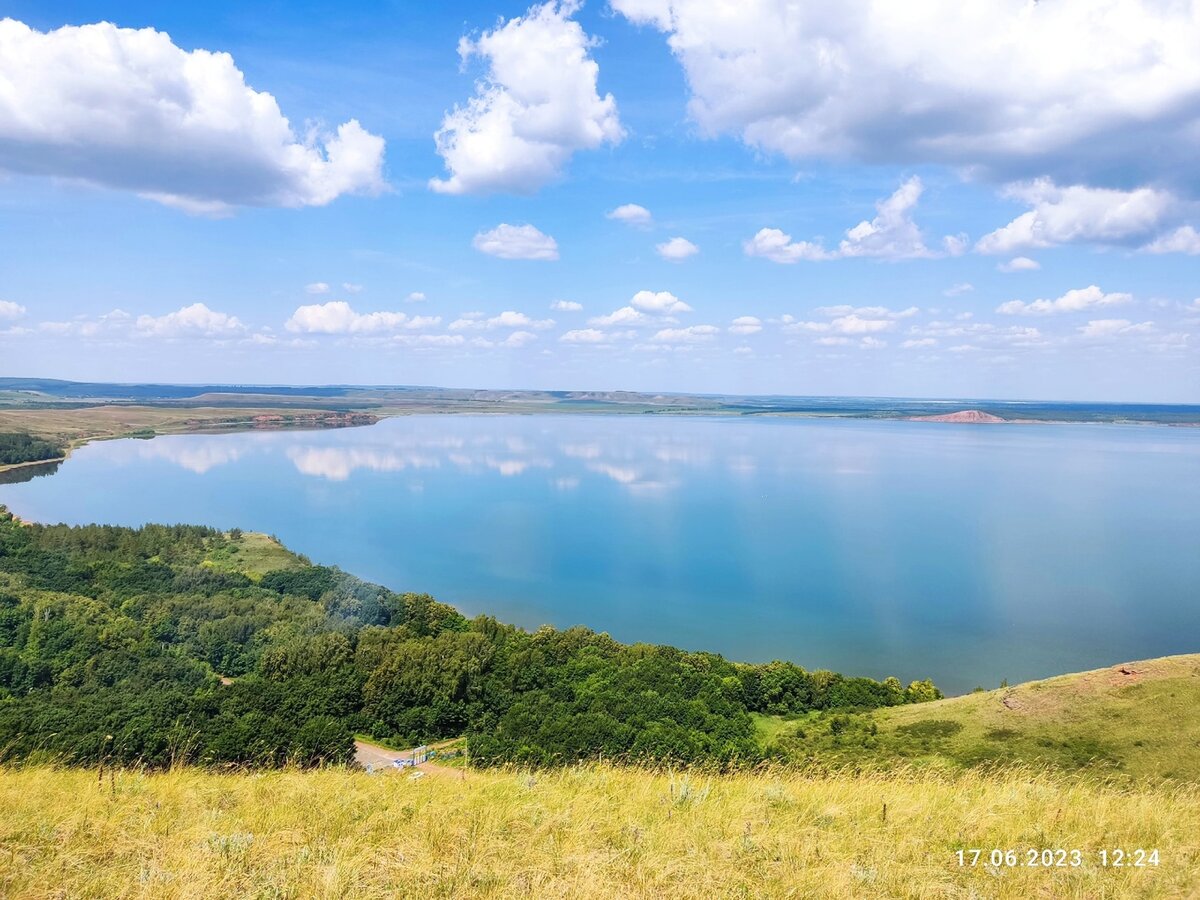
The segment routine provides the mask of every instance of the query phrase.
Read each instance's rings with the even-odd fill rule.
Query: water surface
[[[951,693],[1161,654],[1200,651],[1200,429],[1093,425],[961,426],[896,421],[557,415],[551,416],[415,416],[347,430],[175,436],[90,444],[50,476],[0,487],[0,501],[27,519],[75,523],[185,522],[274,533],[295,550],[399,590],[428,591],[470,615],[485,612],[524,626],[584,624],[623,640],[669,643],[755,662],[778,657],[855,674],[931,677]]]

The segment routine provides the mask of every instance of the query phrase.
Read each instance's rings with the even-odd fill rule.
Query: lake
[[[899,421],[639,416],[445,416],[396,417],[370,427],[328,431],[169,436],[88,444],[48,476],[0,487],[0,501],[22,517],[48,522],[123,524],[182,522],[275,533],[292,549],[395,589],[427,592],[471,615],[485,612],[526,627],[585,625],[623,640],[667,643],[749,661],[785,658],[805,666],[873,676],[930,677],[950,693],[1152,656],[1200,650],[1200,429],[1103,425],[964,426]]]

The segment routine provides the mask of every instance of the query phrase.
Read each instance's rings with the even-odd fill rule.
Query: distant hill
[[[995,424],[1004,423],[1009,420],[975,409],[943,414],[911,417],[912,421],[970,424]]]
[[[1110,422],[1200,425],[1200,405],[962,399],[925,399],[874,397],[803,397],[780,395],[744,395],[631,392],[618,390],[552,390],[464,389],[429,386],[362,385],[325,385],[115,384],[12,377],[0,379],[0,409],[68,408],[111,404],[174,407],[331,409],[393,415],[417,412],[533,412],[734,415],[904,419],[920,418],[935,421],[989,421],[993,418],[1021,422]],[[982,418],[965,420],[945,416],[961,416],[965,411]]]

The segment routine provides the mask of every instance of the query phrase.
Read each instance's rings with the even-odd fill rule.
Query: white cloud
[[[1141,248],[1145,252],[1156,254],[1173,253],[1181,253],[1191,255],[1200,255],[1200,233],[1193,226],[1181,226],[1175,230],[1158,238]]]
[[[862,338],[859,345],[866,349],[879,349],[887,346],[887,341],[873,337],[869,336]]]
[[[877,214],[873,219],[863,221],[848,230],[836,249],[827,250],[820,241],[792,241],[791,236],[778,229],[763,228],[743,245],[744,252],[751,256],[760,256],[778,263],[793,263],[801,260],[814,261],[859,257],[896,260],[939,256],[925,245],[922,233],[910,214],[916,206],[923,191],[921,179],[913,175],[891,195],[876,204]],[[958,256],[964,249],[964,239],[956,236],[943,239],[944,253]]]
[[[1084,326],[1077,328],[1083,337],[1097,339],[1109,338],[1128,333],[1146,333],[1152,331],[1154,327],[1153,322],[1144,322],[1136,324],[1126,319],[1103,319],[1099,320],[1091,320]]]
[[[964,282],[955,284],[943,291],[943,295],[949,297],[959,296],[974,291],[974,285],[967,282]]]
[[[862,334],[889,330],[893,327],[893,323],[887,320],[863,318],[856,314],[852,314],[847,316],[836,318],[830,323],[832,330],[845,334]]]
[[[937,345],[937,340],[933,338],[923,338],[919,339],[912,339],[902,342],[901,347],[907,349],[916,349],[933,347]]]
[[[751,239],[742,244],[746,255],[763,257],[777,263],[786,264],[794,263],[801,260],[818,261],[835,258],[819,244],[806,241],[794,242],[791,236],[779,229],[771,228],[762,228]]]
[[[852,315],[873,318],[891,318],[898,319],[915,317],[920,311],[918,307],[912,306],[898,310],[880,306],[855,307],[846,304],[815,308],[814,312],[831,317]]]
[[[594,42],[571,17],[580,5],[576,0],[551,0],[473,39],[462,37],[457,48],[464,65],[474,56],[486,62],[487,74],[476,83],[476,95],[446,115],[434,139],[450,177],[430,180],[432,190],[451,194],[505,192],[530,193],[559,176],[574,152],[621,141],[624,135],[613,96],[597,94],[598,65],[588,54]]]
[[[526,314],[518,311],[507,310],[485,320],[485,325],[487,329],[508,328],[533,328],[539,330],[551,328],[555,323],[552,319],[535,320]]]
[[[366,132],[355,119],[340,125],[333,134],[315,130],[298,138],[272,95],[251,89],[229,54],[199,49],[189,52],[174,45],[168,35],[150,28],[134,30],[101,23],[40,32],[9,18],[0,23],[0,167],[21,174],[67,178],[132,192],[195,213],[220,214],[240,205],[294,207],[325,205],[345,193],[379,193],[383,188],[384,139]]]
[[[204,336],[215,337],[235,335],[244,331],[245,327],[237,317],[211,310],[204,303],[196,303],[159,317],[144,315],[138,317],[135,324],[136,330],[140,335],[169,338],[193,336]]]
[[[652,222],[652,213],[647,209],[637,204],[629,203],[617,207],[606,214],[606,218],[622,222],[626,224],[638,227],[648,227]]]
[[[1010,273],[1039,270],[1041,267],[1037,261],[1025,256],[1018,256],[1004,263],[1000,263],[996,266],[998,270],[1005,273]]]
[[[69,321],[54,321],[42,322],[37,325],[37,331],[54,335],[77,335],[87,338],[118,338],[127,336],[134,318],[124,310],[115,309],[94,319],[80,315]]]
[[[549,305],[552,310],[563,312],[577,312],[583,309],[582,304],[574,301],[560,300],[556,300]]]
[[[536,320],[522,312],[511,310],[506,310],[496,315],[489,317],[483,313],[475,312],[465,313],[449,325],[449,329],[453,331],[474,330],[490,330],[510,328],[531,328],[537,330],[544,330],[550,328],[556,323],[551,319]]]
[[[537,340],[537,335],[528,331],[515,331],[506,338],[501,344],[508,347],[520,347]]]
[[[717,327],[709,325],[695,325],[684,328],[669,328],[660,330],[653,336],[652,340],[661,343],[697,343],[711,341],[721,331]]]
[[[345,292],[349,294],[356,294],[360,293],[364,290],[364,286],[360,284],[346,282],[342,282],[342,287]]]
[[[415,336],[416,342],[420,344],[438,347],[447,347],[458,346],[464,343],[465,339],[462,335],[440,334],[423,334]]]
[[[1115,187],[1174,182],[1194,192],[1199,186],[1193,157],[1200,112],[1200,67],[1196,63],[1200,26],[1194,3],[1153,0],[1036,3],[1019,0],[977,0],[966,6],[956,0],[872,0],[834,5],[768,0],[734,4],[697,0],[610,0],[615,11],[664,31],[691,89],[689,113],[705,135],[737,133],[748,145],[795,159],[832,159],[884,164],[936,163],[967,168],[994,180],[1007,181],[1048,176],[1062,183]]]
[[[888,259],[901,259],[927,257],[933,255],[925,246],[919,229],[909,214],[916,206],[923,191],[922,181],[914,175],[898,188],[891,196],[877,204],[877,216],[869,221],[863,221],[846,232],[846,238],[839,244],[838,255],[845,257],[874,257]]]
[[[0,320],[14,320],[21,317],[26,314],[27,310],[24,306],[16,303],[12,301],[0,300]]]
[[[611,339],[610,335],[596,328],[587,328],[567,331],[560,337],[560,341],[568,343],[578,343],[595,344],[606,343]]]
[[[760,319],[754,316],[743,316],[733,319],[727,330],[732,334],[743,335],[748,335],[757,333],[762,330],[762,323]]]
[[[643,290],[636,293],[630,302],[633,307],[646,312],[663,315],[691,312],[692,308],[670,292],[663,291],[657,292]]]
[[[305,285],[305,292],[312,295],[326,294],[330,292],[330,285],[323,282],[316,282]]]
[[[674,237],[664,242],[656,245],[656,252],[664,259],[675,262],[681,261],[698,253],[699,249],[694,243],[682,237]]]
[[[1125,293],[1104,293],[1096,284],[1085,288],[1070,290],[1054,300],[1040,299],[1029,302],[1015,300],[1006,302],[997,307],[996,312],[1011,315],[1045,315],[1085,311],[1092,308],[1122,304],[1132,301],[1132,295]]]
[[[406,302],[414,303],[425,302],[427,298],[425,293],[417,291],[415,291],[408,294],[406,298],[405,297]]]
[[[559,257],[557,244],[554,238],[543,233],[531,224],[518,226],[502,223],[492,230],[476,234],[473,240],[474,248],[486,254],[509,260],[557,260]]]
[[[647,321],[649,317],[629,305],[616,310],[610,314],[588,318],[588,325],[604,327],[615,325],[626,325],[637,324]]]
[[[794,321],[784,325],[783,331],[787,333],[800,333],[809,332],[860,335],[892,330],[896,323],[892,318],[867,317],[856,311],[844,315],[840,315],[829,321]]]
[[[1060,187],[1044,177],[1031,182],[1008,185],[1002,193],[1033,208],[1012,221],[981,238],[974,247],[978,252],[988,254],[1006,254],[1025,247],[1041,248],[1079,241],[1102,243],[1118,243],[1150,234],[1177,203],[1169,192],[1145,188],[1128,191],[1077,186]]]
[[[286,330],[296,333],[327,334],[365,334],[402,329],[413,330],[435,326],[441,323],[441,317],[417,316],[413,318],[402,312],[386,311],[359,314],[347,301],[331,301],[323,304],[304,305],[297,308],[285,324]]]

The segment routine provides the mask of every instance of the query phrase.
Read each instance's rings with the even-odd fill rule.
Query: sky
[[[909,0],[834,4],[796,0],[594,0],[584,3],[61,3],[0,2],[0,375],[115,381],[408,384],[458,387],[1171,402],[1200,402],[1200,8],[1200,0]]]

